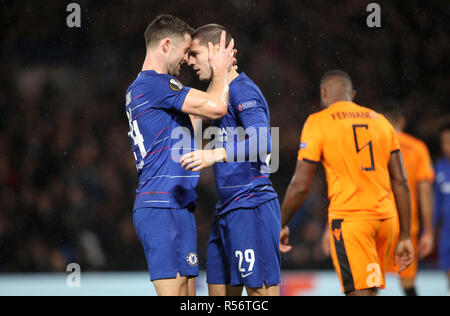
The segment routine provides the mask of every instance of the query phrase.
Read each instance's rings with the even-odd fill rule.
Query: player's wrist
[[[225,162],[226,160],[226,153],[225,148],[217,148],[213,150],[214,161],[217,162]]]
[[[408,231],[408,233],[404,232],[403,234],[402,231],[399,235],[399,241],[403,241],[408,240],[410,239],[410,235]]]

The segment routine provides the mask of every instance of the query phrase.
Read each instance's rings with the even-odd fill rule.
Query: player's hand
[[[431,231],[427,231],[422,234],[422,235],[419,242],[419,246],[418,253],[419,259],[422,259],[428,256],[432,252],[434,245],[434,239],[433,232]]]
[[[225,161],[226,157],[226,152],[224,148],[219,148],[211,150],[199,150],[191,152],[182,156],[180,162],[183,168],[187,170],[198,171],[211,166],[215,164],[216,162],[221,161]]]
[[[280,243],[279,248],[280,246],[280,252],[285,253],[289,252],[292,248],[291,244],[290,246],[289,243],[289,239],[290,231],[288,227],[289,226],[284,226],[281,231],[280,236]]]
[[[237,59],[237,51],[238,53],[237,49],[233,49],[233,67],[236,71],[238,70]]]
[[[209,62],[211,66],[214,73],[218,71],[224,71],[228,73],[233,65],[237,62],[235,56],[234,45],[234,41],[232,38],[227,48],[226,45],[226,32],[222,30],[219,48],[215,50],[213,44],[210,42],[208,42]]]
[[[323,234],[321,244],[323,252],[326,256],[330,256],[331,255],[330,236],[330,231],[328,225]]]
[[[395,265],[399,265],[399,273],[406,269],[413,261],[414,259],[414,251],[413,246],[410,239],[408,238],[409,239],[400,240],[398,241],[395,252]]]

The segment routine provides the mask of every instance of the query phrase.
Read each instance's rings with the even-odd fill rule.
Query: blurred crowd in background
[[[128,126],[125,110],[125,91],[140,71],[145,54],[144,31],[155,15],[166,13],[178,16],[195,28],[208,23],[218,23],[227,26],[235,39],[239,68],[259,85],[269,104],[272,126],[280,127],[280,168],[271,178],[281,203],[295,167],[301,129],[308,115],[320,109],[318,81],[325,71],[336,68],[346,71],[351,75],[357,92],[356,103],[375,108],[387,99],[394,99],[401,105],[408,120],[407,132],[426,142],[434,160],[440,157],[438,128],[450,118],[448,99],[450,45],[448,37],[449,1],[381,1],[381,28],[369,28],[366,24],[368,1],[351,0],[341,1],[250,0],[212,1],[75,1],[81,6],[82,28],[68,28],[66,22],[68,1],[49,1],[44,4],[34,1],[1,2],[0,94],[0,272],[65,271],[67,263],[76,262],[85,270],[146,270],[145,256],[132,224],[132,208],[138,181],[128,133]],[[318,170],[307,203],[291,225],[293,251],[282,255],[282,269],[332,269],[331,261],[321,250],[321,236],[327,220],[326,186],[323,170]],[[216,195],[212,170],[203,170],[197,192],[199,197],[197,210],[198,248],[201,269],[205,268],[206,246]],[[204,88],[194,77],[188,66],[182,69],[181,80],[185,85]],[[436,268],[435,253],[422,263],[423,267]]]

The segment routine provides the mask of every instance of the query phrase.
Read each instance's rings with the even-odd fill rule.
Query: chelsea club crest
[[[186,260],[189,265],[194,267],[198,265],[198,257],[196,253],[195,252],[191,252],[186,256]]]

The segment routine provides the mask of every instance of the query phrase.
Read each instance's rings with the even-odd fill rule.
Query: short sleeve
[[[232,104],[234,112],[239,119],[242,125],[245,129],[251,126],[258,127],[262,126],[269,127],[268,109],[264,98],[257,87],[252,83],[246,80],[240,80],[230,86],[230,103]]]
[[[152,94],[150,97],[149,95],[150,101],[153,97],[152,108],[170,109],[174,109],[180,112],[186,97],[191,88],[185,86],[177,79],[171,76],[167,75],[160,75],[157,79],[154,85],[151,90]]]
[[[256,98],[252,98],[248,99],[239,101],[237,107],[236,112],[244,128],[245,129],[251,126],[258,126],[258,127],[262,126],[269,127],[269,122],[267,113],[265,109],[265,104]]]
[[[398,140],[397,135],[394,129],[390,123],[388,122],[390,136],[389,134],[390,148],[390,150],[391,154],[396,152],[400,152],[400,144]]]
[[[321,159],[322,155],[323,147],[323,134],[320,132],[318,124],[314,121],[312,117],[310,116],[305,123],[301,134],[300,145],[297,158],[299,160],[315,163],[319,163]]]

